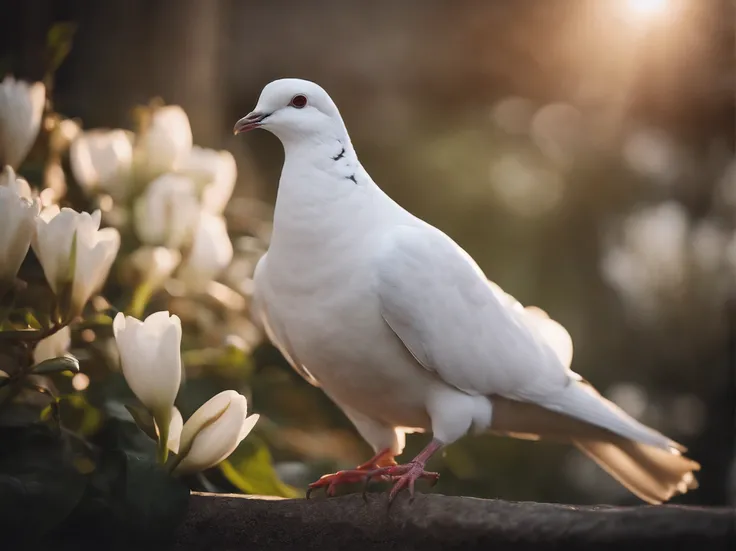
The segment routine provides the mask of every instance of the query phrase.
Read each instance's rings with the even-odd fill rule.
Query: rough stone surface
[[[307,501],[198,494],[192,496],[187,521],[178,529],[173,542],[155,548],[188,551],[305,550],[459,550],[468,551],[489,549],[494,551],[545,550],[653,550],[724,551],[736,549],[736,509],[674,506],[606,507],[586,507],[441,496],[436,494],[418,495],[412,503],[402,494],[388,510],[385,495],[369,494],[367,504],[359,494],[327,499],[320,496]],[[54,549],[93,549],[85,545],[69,546],[58,542]],[[113,543],[97,540],[94,549],[110,549]]]

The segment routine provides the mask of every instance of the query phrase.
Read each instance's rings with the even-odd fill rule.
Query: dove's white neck
[[[338,249],[355,248],[361,235],[372,227],[380,211],[380,204],[392,201],[381,192],[360,164],[347,132],[340,136],[331,133],[304,135],[297,139],[291,139],[280,136],[286,154],[278,190],[270,249],[288,254],[307,251],[315,262],[314,256]]]

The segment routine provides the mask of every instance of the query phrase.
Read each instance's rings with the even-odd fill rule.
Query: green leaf
[[[39,537],[65,520],[77,505],[83,494],[86,484],[85,479],[74,466],[74,458],[69,452],[62,438],[55,434],[45,425],[37,424],[29,427],[0,427],[0,526],[4,548],[15,548],[8,541],[17,542],[30,537]]]
[[[117,515],[116,504],[125,495],[127,455],[121,450],[103,450],[97,459],[95,469],[88,477],[88,481],[85,493],[69,520],[64,526],[65,530],[81,532],[89,532],[92,526],[96,533],[112,534],[116,528]]]
[[[36,318],[33,313],[26,311],[25,314],[25,318],[26,322],[30,327],[34,329],[40,330],[42,329],[42,325]]]
[[[49,54],[49,62],[48,71],[53,74],[63,62],[71,50],[74,35],[77,28],[76,24],[69,22],[61,22],[52,26],[47,35],[47,43]]]
[[[159,440],[156,430],[153,416],[145,408],[127,404],[124,406],[133,418],[137,426],[148,436],[155,441]]]
[[[265,443],[252,433],[226,460],[220,463],[218,467],[227,480],[244,493],[249,494],[276,496],[294,498],[301,495],[298,490],[282,482],[279,478],[273,466],[271,455]]]
[[[95,443],[103,448],[112,449],[120,449],[131,454],[148,458],[153,462],[156,456],[156,443],[143,433],[139,427],[132,421],[124,420],[113,418],[109,418],[103,427],[95,437]]]
[[[64,421],[64,426],[83,436],[87,436],[95,434],[99,429],[103,420],[102,412],[91,404],[89,402],[83,394],[70,394],[59,397],[60,414]]]
[[[56,373],[65,371],[69,371],[77,374],[80,370],[79,362],[76,358],[67,356],[62,356],[42,361],[33,367],[32,371],[37,374],[41,374]]]

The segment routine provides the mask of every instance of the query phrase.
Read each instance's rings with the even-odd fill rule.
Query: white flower
[[[226,390],[213,397],[199,408],[184,425],[181,435],[179,449],[183,458],[174,470],[174,474],[186,474],[205,470],[219,463],[228,457],[251,431],[260,416],[256,414],[247,417],[247,401],[245,397],[233,390]]]
[[[163,432],[168,433],[172,417],[172,408],[181,383],[182,372],[180,351],[182,332],[180,319],[175,315],[170,315],[168,311],[161,311],[150,315],[143,321],[118,313],[113,321],[113,331],[120,355],[123,375],[129,387],[154,418],[157,426]]]
[[[233,192],[237,177],[237,169],[234,157],[227,151],[218,151],[194,146],[187,157],[177,166],[177,171],[190,177],[201,189],[202,209],[215,214],[222,214]]]
[[[117,254],[120,244],[120,234],[113,228],[99,229],[101,214],[98,210],[91,214],[77,212],[68,208],[63,208],[47,221],[40,217],[36,219],[36,233],[32,246],[41,264],[50,287],[63,303],[69,293],[69,312],[62,312],[72,318],[78,316],[91,295],[102,287]]]
[[[152,109],[150,123],[138,140],[137,147],[145,171],[151,175],[155,175],[170,171],[188,155],[192,147],[192,133],[188,117],[182,108],[174,105]]]
[[[100,130],[85,131],[73,141],[70,150],[70,165],[75,178],[80,184],[89,190],[100,189],[111,194],[115,198],[123,198],[129,189],[133,156],[132,133],[122,130]]]
[[[0,186],[4,186],[14,191],[17,195],[30,201],[33,199],[33,193],[31,187],[25,179],[17,175],[11,166],[6,165],[0,175]]]
[[[181,255],[179,251],[165,248],[166,247],[151,247],[145,246],[138,249],[130,255],[129,260],[144,282],[154,290],[159,288],[168,279],[179,264],[181,260]]]
[[[8,165],[16,169],[22,163],[37,137],[45,102],[45,86],[40,82],[29,84],[23,81],[18,81],[7,75],[0,85],[0,166]]]
[[[34,359],[34,363],[37,364],[47,360],[63,356],[66,354],[71,344],[71,331],[68,325],[52,335],[40,341],[36,346],[33,353]]]
[[[39,213],[40,205],[36,200],[30,201],[30,189],[24,179],[17,179],[12,168],[6,166],[0,178],[0,296],[4,287],[13,281],[28,251],[35,229],[35,219]]]
[[[171,420],[169,428],[169,435],[167,441],[167,446],[173,453],[178,453],[180,444],[180,439],[183,426],[183,419],[179,410],[173,406]],[[160,432],[154,420],[154,423],[157,435],[160,439]]]
[[[188,178],[180,175],[170,174],[165,174],[152,181],[145,193],[135,205],[134,214],[136,232],[138,236],[144,243],[152,245],[162,245],[170,248],[177,249],[188,243],[194,230],[194,221],[198,219],[199,205],[196,196],[195,184]]]
[[[48,222],[59,214],[61,211],[60,207],[56,204],[52,204],[43,208],[42,208],[39,214],[39,217],[46,222]]]
[[[205,212],[201,212],[199,221],[191,250],[178,275],[181,280],[193,289],[202,289],[208,283],[219,276],[222,271],[228,266],[233,257],[233,247],[227,232],[227,228],[224,218]]]

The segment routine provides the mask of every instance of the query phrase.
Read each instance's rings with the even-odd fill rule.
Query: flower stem
[[[136,288],[130,305],[127,310],[133,317],[141,318],[145,311],[145,309],[153,294],[153,290],[149,284],[143,283]]]
[[[161,429],[160,428],[158,443],[157,457],[158,461],[161,465],[165,465],[168,458],[168,446],[169,428],[168,424]]]

